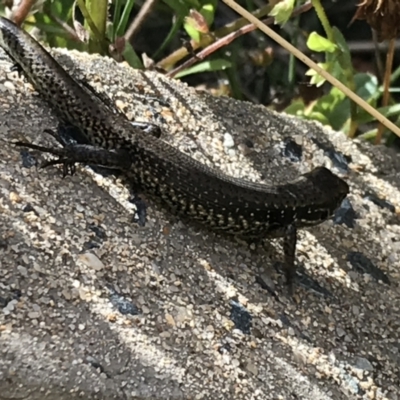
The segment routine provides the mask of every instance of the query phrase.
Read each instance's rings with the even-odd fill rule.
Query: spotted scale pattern
[[[300,177],[297,181],[277,186],[271,186],[249,182],[228,176],[197,161],[161,140],[155,138],[132,126],[125,116],[105,103],[85,86],[80,85],[55,61],[51,55],[30,36],[6,19],[0,17],[0,44],[19,66],[41,95],[55,111],[61,120],[78,128],[84,134],[76,138],[80,144],[88,144],[113,151],[118,150],[130,159],[124,161],[129,167],[126,172],[132,181],[175,214],[188,217],[206,225],[213,230],[246,236],[280,236],[284,234],[284,227],[294,223],[297,228],[319,224],[331,216],[349,191],[348,185],[341,179],[325,168],[320,167]]]

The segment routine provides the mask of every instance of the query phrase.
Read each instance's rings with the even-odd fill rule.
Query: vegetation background
[[[397,103],[400,71],[396,21],[400,21],[400,7],[395,0],[309,0],[237,0],[238,4],[268,25],[304,55],[311,59],[379,113],[373,115],[350,100],[348,95],[299,60],[296,56],[242,18],[232,8],[232,0],[58,0],[18,1],[2,0],[0,13],[12,19],[51,46],[75,49],[112,56],[118,61],[126,61],[134,68],[155,69],[173,78],[182,80],[197,88],[209,91],[217,96],[225,95],[260,104],[304,118],[317,120],[352,137],[358,137],[378,144],[382,142],[389,146],[399,146],[399,131],[390,130],[378,122],[383,115],[399,127],[400,107]]]

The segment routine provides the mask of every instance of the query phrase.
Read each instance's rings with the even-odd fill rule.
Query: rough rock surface
[[[347,213],[335,224],[330,221],[300,234],[296,255],[304,276],[320,284],[319,290],[306,289],[307,284],[297,286],[295,301],[289,300],[281,273],[274,267],[282,255],[280,240],[258,251],[175,220],[149,204],[147,225],[140,228],[132,219],[135,207],[128,201],[129,193],[113,176],[103,177],[87,167],[79,168],[75,176],[62,179],[59,167],[38,170],[33,164],[46,157],[33,151],[30,155],[11,145],[13,140],[27,140],[46,145],[51,141],[42,129],[57,127],[57,121],[27,82],[9,71],[11,61],[0,51],[0,399],[88,398],[112,399],[398,399],[400,391],[400,317],[399,267],[400,263],[399,186],[400,157],[383,149],[347,140],[342,134],[256,106],[226,98],[215,98],[152,72],[140,73],[108,60],[77,53],[56,52],[58,60],[76,76],[87,78],[98,90],[105,91],[130,118],[158,123],[164,130],[162,137],[198,159],[234,175],[274,183],[285,181],[322,164],[336,172],[345,172],[351,188]],[[273,287],[278,296],[272,296],[266,287]]]

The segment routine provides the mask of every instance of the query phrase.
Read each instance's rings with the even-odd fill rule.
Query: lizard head
[[[328,169],[324,167],[319,167],[305,174],[301,177],[305,184],[304,196],[308,196],[307,201],[308,205],[302,209],[297,218],[298,222],[300,226],[309,226],[319,224],[319,223],[332,217],[334,213],[340,206],[343,200],[345,199],[349,192],[349,185],[342,179],[333,173]],[[309,199],[310,193],[313,193],[313,198]],[[307,186],[309,190],[307,193]]]

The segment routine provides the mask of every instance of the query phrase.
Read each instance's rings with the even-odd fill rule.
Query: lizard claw
[[[40,146],[25,142],[21,142],[17,141],[19,142],[14,142],[15,145],[22,147],[30,148],[36,150],[46,153],[49,153],[58,156],[58,158],[51,160],[45,161],[41,163],[40,168],[46,168],[50,166],[56,165],[63,164],[63,179],[68,175],[74,175],[76,171],[75,160],[73,160],[66,154],[68,154],[66,150],[62,148],[60,149],[51,148]]]
[[[67,158],[60,158],[56,159],[43,162],[40,166],[40,168],[47,168],[47,167],[56,165],[63,164],[63,178],[64,178],[69,175],[72,176],[76,173],[76,168],[75,161],[71,160]]]

